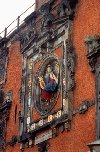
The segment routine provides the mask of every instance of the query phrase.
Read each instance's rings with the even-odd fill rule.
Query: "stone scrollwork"
[[[48,3],[47,3],[41,7],[40,11],[43,18],[42,21],[42,28],[40,29],[42,29],[49,26],[49,24],[50,26],[54,18],[54,15],[50,12],[51,10],[51,5]]]
[[[77,109],[74,109],[73,114],[74,115],[78,114],[77,113],[81,114],[85,114],[89,109],[90,107],[95,105],[96,103],[96,101],[94,100],[84,100],[86,101],[82,101],[82,102]]]
[[[96,51],[99,47],[100,49],[100,36],[96,35],[92,36],[90,36],[85,39],[85,43],[87,47],[88,51],[88,53],[93,53],[93,51]]]
[[[70,19],[72,20],[74,16],[74,9],[76,5],[77,1],[77,0],[76,1],[74,0],[70,1],[72,0],[62,0],[60,4],[59,4],[57,8],[57,12],[60,17],[66,16]]]
[[[18,38],[23,46],[25,46],[31,39],[32,38],[37,38],[36,30],[31,26],[29,26],[27,30],[22,32],[19,32],[18,37]]]

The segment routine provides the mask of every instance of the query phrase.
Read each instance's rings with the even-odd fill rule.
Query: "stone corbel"
[[[100,56],[100,36],[96,35],[94,36],[90,36],[85,39],[85,43],[87,48],[88,53],[87,51],[87,57],[89,61],[89,64],[91,68],[91,71],[94,72],[95,70],[95,66],[99,56]]]
[[[0,90],[0,103],[1,101],[0,108],[0,136],[1,142],[0,143],[0,147],[2,147],[0,150],[5,151],[6,139],[5,140],[6,132],[6,128],[7,122],[9,119],[9,114],[11,106],[12,100],[12,91],[9,91],[5,94],[3,90]]]

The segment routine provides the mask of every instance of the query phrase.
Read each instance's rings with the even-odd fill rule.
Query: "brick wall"
[[[90,100],[95,98],[95,80],[94,76],[90,71],[90,66],[88,65],[88,61],[86,56],[87,52],[84,42],[85,38],[89,35],[100,34],[99,13],[100,15],[100,2],[97,0],[80,0],[78,5],[77,6],[74,22],[73,35],[73,42],[77,56],[77,62],[75,74],[75,78],[76,86],[74,94],[74,99],[73,103],[74,105],[74,109],[78,107],[82,101],[87,99]],[[60,134],[56,137],[50,140],[50,146],[48,150],[48,152],[88,152],[89,150],[87,146],[86,145],[91,142],[95,140],[96,136],[96,128],[95,120],[96,122],[95,106],[93,106],[83,115],[77,114],[72,120],[72,126],[71,131],[67,132],[59,133]],[[18,107],[18,111],[20,110],[20,103],[18,93],[21,86],[21,80],[22,60],[22,56],[20,52],[20,46],[18,42],[17,42],[10,47],[9,57],[9,61],[7,73],[7,81],[5,86],[5,90],[13,90],[13,94],[12,107],[10,113],[10,118],[7,124],[7,134],[6,138],[8,142],[9,141],[13,135],[17,135],[18,133],[18,112],[17,114],[17,122],[15,123],[13,117],[14,119],[14,111],[16,103]],[[21,146],[17,143],[14,147],[7,146],[6,152],[20,152],[19,146]],[[35,146],[31,148],[26,148],[24,152],[37,152],[37,146]],[[49,0],[37,0],[37,9],[41,7],[41,5],[47,2]]]
[[[10,117],[8,122],[7,123],[6,138],[6,142],[9,142],[11,140],[12,136],[16,135],[17,137],[18,133],[18,113],[20,109],[20,104],[19,91],[21,86],[22,68],[22,56],[20,50],[20,44],[17,40],[17,42],[14,42],[9,48],[9,59],[7,71],[7,79],[6,84],[4,90],[5,88],[5,92],[6,91],[12,90],[13,93],[12,98],[12,105],[10,111]],[[20,146],[21,145],[17,144],[13,147],[7,146],[7,147],[6,151],[9,152],[13,151],[14,152],[19,152],[20,150],[19,151]],[[15,120],[15,107],[17,106],[16,119],[16,123]]]

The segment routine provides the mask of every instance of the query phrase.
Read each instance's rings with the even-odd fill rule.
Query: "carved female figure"
[[[35,108],[37,111],[38,112],[42,115],[44,115],[50,112],[53,108],[55,105],[57,101],[60,90],[60,69],[59,58],[53,55],[49,55],[49,57],[47,54],[47,58],[46,56],[38,69],[36,78],[35,85],[36,86],[35,89],[34,99],[35,103],[34,101]]]
[[[45,73],[43,77],[39,77],[39,80],[40,86],[42,90],[42,96],[41,94],[42,98],[43,99],[47,101],[51,99],[54,95],[54,94],[57,90],[58,86],[58,79],[56,75],[54,74],[53,67],[50,65],[48,65]]]

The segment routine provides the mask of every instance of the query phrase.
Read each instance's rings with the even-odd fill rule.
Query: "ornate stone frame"
[[[25,117],[22,117],[27,115],[25,111],[27,111],[26,108],[27,106],[23,103],[25,103],[25,98],[23,98],[25,93],[22,92],[21,101],[22,109],[23,109],[20,114],[20,130],[22,130],[19,137],[19,142],[21,142],[25,140],[34,136],[38,131],[45,130],[45,128],[51,129],[52,131],[52,137],[56,135],[56,131],[54,130],[57,130],[58,126],[63,126],[63,129],[70,129],[70,123],[72,118],[73,112],[73,90],[75,85],[74,81],[74,77],[75,59],[75,55],[74,50],[70,41],[68,40],[64,40],[66,41],[63,41],[52,50],[51,51],[50,53],[47,53],[47,57],[48,55],[52,55],[54,50],[58,47],[62,47],[63,54],[63,58],[61,62],[65,62],[64,65],[61,65],[62,69],[62,71],[60,74],[62,79],[61,82],[63,82],[63,78],[67,77],[66,78],[65,82],[66,84],[64,87],[62,83],[61,85],[62,91],[63,92],[62,97],[62,107],[56,111],[50,113],[41,117],[41,119],[37,120],[32,122],[32,117],[30,114],[30,119],[31,121],[29,125],[27,125],[27,120],[25,120]],[[24,63],[23,68],[23,77],[24,79],[22,85],[23,91],[25,91],[25,79],[27,75],[26,68],[27,70],[27,60],[28,58],[33,56],[34,54],[34,50],[31,49],[31,50],[24,54],[24,58],[23,63]],[[39,125],[36,124],[43,124],[41,123],[45,122],[44,124],[39,126]],[[40,59],[38,58],[35,62],[36,62]],[[23,131],[24,129],[24,134],[22,133]],[[37,126],[39,127],[35,127],[35,125]],[[27,133],[25,133],[26,131],[27,129]],[[30,106],[33,106],[33,102],[32,105]],[[71,86],[73,87],[68,87]],[[24,108],[23,106],[24,104]],[[32,110],[32,108],[30,109]],[[32,111],[30,112],[32,113]],[[21,127],[22,125],[22,129]],[[33,63],[34,65],[34,62]],[[32,66],[33,68],[33,65]],[[67,70],[64,70],[65,69]]]
[[[60,8],[66,8],[63,10],[63,15],[58,9],[58,12],[56,20],[53,20],[49,22],[45,17],[46,16],[42,14],[43,20],[46,24],[50,23],[51,24],[55,27],[54,29],[50,28],[49,32],[48,29],[49,25],[45,26],[45,24],[41,25],[40,30],[41,28],[41,33],[36,36],[38,37],[32,39],[31,37],[30,40],[26,45],[25,47],[23,44],[22,54],[23,52],[23,61],[22,78],[21,99],[21,110],[19,113],[19,138],[18,140],[21,144],[21,149],[23,149],[26,143],[29,145],[38,144],[44,142],[49,139],[54,137],[57,136],[57,131],[59,127],[62,133],[65,129],[70,130],[71,128],[71,122],[73,114],[73,93],[75,85],[74,74],[75,76],[75,63],[76,57],[74,49],[72,44],[72,40],[71,36],[72,32],[72,26],[74,11],[77,1],[70,1],[70,10],[69,8],[69,4],[65,2],[67,1],[66,0],[62,0],[60,4],[59,5]],[[34,73],[32,73],[32,71],[34,67],[34,63],[37,62],[42,59],[46,57],[45,56],[49,54],[53,54],[56,48],[59,48],[57,47],[62,47],[62,49],[63,53],[61,62],[62,66],[61,78],[62,100],[62,104],[61,108],[53,112],[50,112],[43,116],[41,116],[41,118],[34,121],[32,119],[32,108],[34,105],[34,99],[35,98],[31,98],[29,105],[27,104],[29,93],[27,96],[27,85],[28,75],[31,79],[31,83],[30,88],[33,92],[34,82]],[[29,68],[27,67],[29,58],[33,60],[33,64],[31,66],[30,70],[28,70]],[[39,56],[34,62],[34,56],[37,51]],[[51,14],[51,8],[50,6],[50,10],[44,10],[48,15],[48,11],[49,11],[49,17]],[[39,136],[37,135],[38,132],[42,134]],[[32,91],[30,94],[34,97]],[[52,5],[50,4],[45,4],[48,5]],[[66,13],[67,10],[67,15]]]

